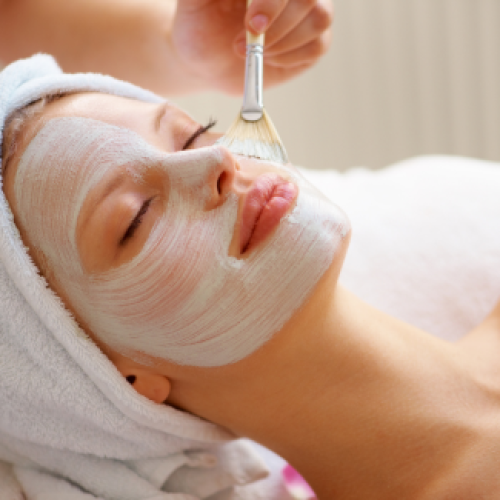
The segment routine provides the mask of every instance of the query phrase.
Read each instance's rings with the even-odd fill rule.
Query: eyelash
[[[192,136],[190,136],[184,145],[182,149],[184,150],[188,149],[197,138],[201,135],[209,130],[214,126],[216,125],[217,121],[216,119],[210,118],[208,124],[204,126],[200,126],[195,132]]]
[[[121,246],[125,244],[134,234],[137,229],[141,223],[143,217],[146,213],[150,205],[154,198],[150,198],[145,201],[141,207],[120,241]]]
[[[141,207],[133,220],[122,237],[120,241],[120,246],[123,246],[128,240],[132,238],[135,232],[138,228],[142,222],[144,216],[148,210],[153,198],[149,198],[149,199],[145,201]],[[198,137],[209,130],[217,124],[217,120],[210,118],[209,122],[207,125],[199,127],[192,136],[190,136],[184,145],[183,150],[187,149]]]

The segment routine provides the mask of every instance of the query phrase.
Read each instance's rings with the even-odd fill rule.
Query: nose
[[[224,202],[228,195],[232,190],[235,176],[235,172],[238,168],[236,160],[226,147],[220,146],[215,146],[218,151],[218,155],[220,159],[217,163],[215,168],[211,171],[207,180],[209,192],[207,209],[209,210],[218,207]]]

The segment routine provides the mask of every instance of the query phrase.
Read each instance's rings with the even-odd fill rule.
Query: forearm
[[[66,72],[93,72],[106,73],[150,89],[161,94],[174,94],[194,89],[196,82],[189,78],[178,62],[170,41],[170,35],[176,4],[174,0],[73,0],[69,2],[61,0],[0,0],[0,59],[6,63],[41,51],[53,54]]]

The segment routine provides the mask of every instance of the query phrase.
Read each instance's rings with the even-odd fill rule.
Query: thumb
[[[254,34],[260,34],[265,32],[281,13],[284,9],[288,2],[288,0],[250,0],[250,4],[247,9],[247,12],[245,16],[245,28]]]

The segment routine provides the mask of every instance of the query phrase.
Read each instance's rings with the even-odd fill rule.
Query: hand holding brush
[[[240,113],[235,121],[223,137],[217,142],[227,147],[233,153],[276,162],[284,164],[288,162],[287,154],[277,131],[263,105],[263,64],[264,34],[257,35],[247,32],[247,43],[245,77],[243,104]],[[252,1],[248,0],[247,9]]]

